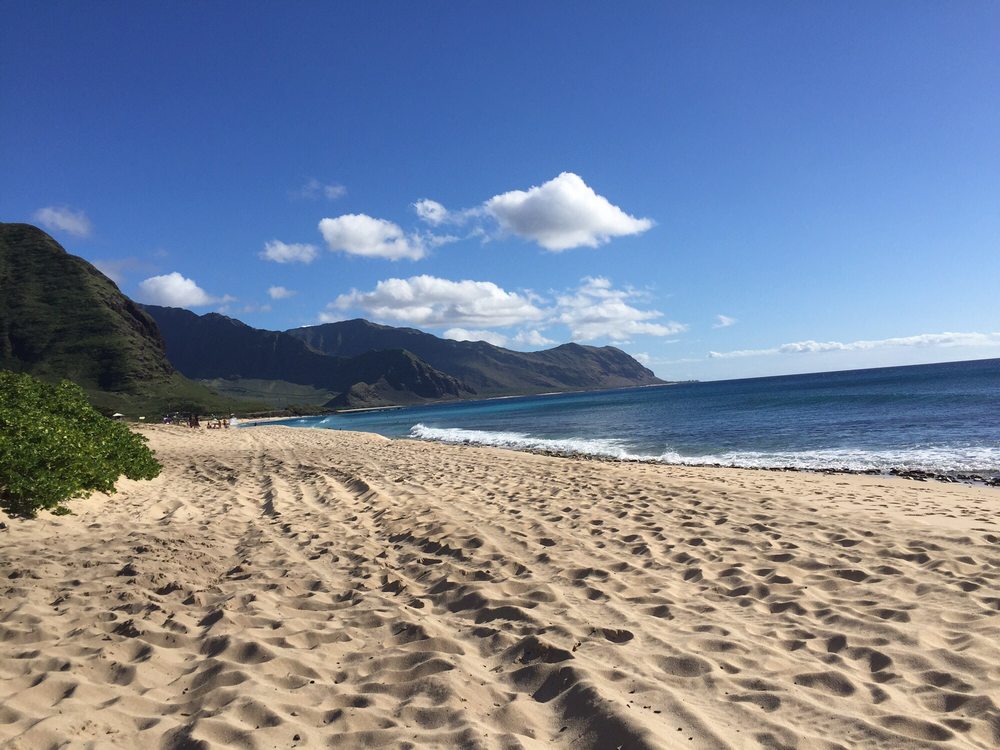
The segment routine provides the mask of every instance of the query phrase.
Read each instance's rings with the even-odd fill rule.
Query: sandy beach
[[[118,494],[73,502],[74,516],[7,519],[0,541],[0,748],[345,748],[349,747],[616,748],[996,748],[1000,734],[1000,490],[872,477],[607,463],[480,448],[388,440],[374,435],[276,427],[209,431],[155,425],[142,428],[165,468],[154,482],[120,481]]]

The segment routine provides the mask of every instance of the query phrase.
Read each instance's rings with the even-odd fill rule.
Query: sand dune
[[[146,431],[166,470],[155,482],[121,482],[119,494],[76,502],[74,516],[9,523],[0,536],[0,742],[4,748],[127,747],[180,749],[210,747],[754,748],[1000,747],[1000,494],[996,490],[865,477],[614,464],[384,439],[377,436],[272,427],[217,432],[150,426]]]

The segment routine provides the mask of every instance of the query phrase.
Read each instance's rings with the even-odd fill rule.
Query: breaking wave
[[[900,469],[955,473],[978,473],[995,474],[1000,472],[1000,446],[926,446],[872,451],[852,448],[835,448],[797,451],[727,451],[697,455],[683,455],[668,448],[659,453],[634,452],[625,440],[589,438],[545,438],[532,436],[526,433],[430,427],[417,423],[410,430],[410,437],[454,444],[472,444],[530,451],[541,451],[567,455],[584,455],[628,461],[654,462],[678,465],[709,465],[718,464],[743,468],[793,468],[817,470],[838,469],[853,471],[884,471]]]

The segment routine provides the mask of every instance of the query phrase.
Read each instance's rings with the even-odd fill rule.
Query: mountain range
[[[216,388],[247,388],[246,381],[281,381],[340,392],[328,406],[373,406],[393,403],[647,385],[663,382],[630,356],[615,347],[593,347],[570,343],[537,352],[516,352],[481,341],[473,342],[443,339],[415,329],[386,326],[359,319],[292,329],[283,332],[259,330],[215,312],[199,316],[187,310],[146,305],[144,309],[155,319],[164,337],[170,361],[187,377],[211,381]]]
[[[404,349],[416,355],[433,367],[460,379],[482,397],[555,391],[602,389],[662,383],[653,373],[623,351],[614,347],[595,347],[569,343],[538,352],[522,352],[510,350],[482,341],[458,341],[445,339],[411,328],[399,328],[376,324],[363,319],[345,321],[292,329],[286,333],[304,342],[316,351],[335,356],[353,356],[370,349]]]
[[[347,408],[558,391],[649,385],[662,382],[633,358],[617,348],[566,344],[538,352],[513,351],[484,342],[452,341],[410,328],[396,328],[359,319],[280,331],[260,330],[218,313],[199,315],[185,309],[136,304],[121,293],[116,284],[84,259],[69,254],[45,232],[28,224],[0,224],[0,368],[30,373],[46,379],[68,378],[83,386],[95,404],[107,410],[167,411],[172,408],[205,411],[244,410],[251,405]]]
[[[300,392],[298,399],[331,407],[372,406],[471,397],[475,392],[455,377],[437,370],[413,354],[402,349],[380,349],[373,347],[351,356],[331,356],[314,350],[290,333],[255,329],[239,321],[217,313],[198,315],[185,309],[147,305],[143,307],[156,322],[164,338],[169,359],[188,378],[210,381],[219,390],[256,396],[263,400],[274,401],[267,393],[275,391],[273,384],[258,393],[246,381],[312,386],[314,393]]]

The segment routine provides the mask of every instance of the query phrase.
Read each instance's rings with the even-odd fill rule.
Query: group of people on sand
[[[185,417],[179,414],[168,415],[163,418],[163,424],[172,424],[185,425],[191,428],[201,428],[200,415],[192,413]],[[213,416],[205,425],[207,429],[228,429],[230,426],[230,418]]]

